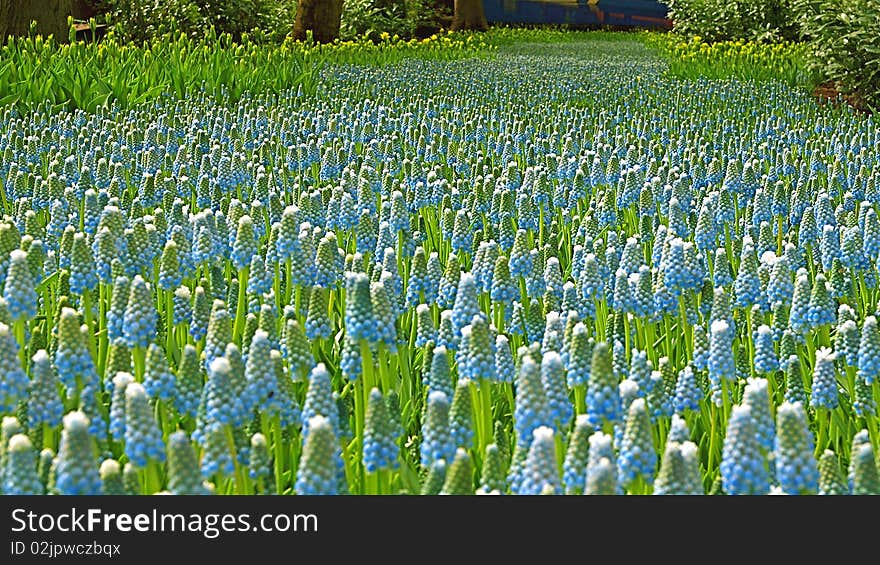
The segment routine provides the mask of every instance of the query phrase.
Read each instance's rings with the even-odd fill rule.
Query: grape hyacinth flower
[[[779,363],[774,348],[772,332],[769,326],[763,324],[757,328],[757,332],[754,343],[755,347],[754,365],[755,369],[758,373],[770,373],[779,370]]]
[[[149,404],[149,398],[143,386],[139,383],[129,383],[125,389],[125,453],[131,462],[140,467],[145,467],[148,461],[164,462],[165,458],[165,447],[160,430],[156,422]]]
[[[566,379],[567,383],[570,388],[587,385],[590,379],[590,374],[593,355],[593,348],[594,344],[587,331],[586,327],[582,322],[578,322],[573,328],[568,356]]]
[[[641,398],[636,398],[629,407],[625,429],[620,447],[618,462],[619,479],[623,486],[627,486],[640,479],[648,485],[652,485],[657,457],[653,446],[652,429],[645,399]]]
[[[852,495],[880,495],[880,475],[876,463],[872,444],[869,442],[858,444],[854,440],[854,445],[851,455],[852,481]]]
[[[774,449],[776,433],[775,422],[771,413],[768,380],[761,378],[749,378],[743,393],[743,404],[749,407],[756,427],[756,436],[759,444],[766,454]]]
[[[428,395],[425,414],[422,426],[422,440],[420,448],[420,460],[423,467],[430,469],[435,462],[441,459],[446,460],[452,460],[456,448],[449,429],[449,403],[447,395],[441,391],[432,391]]]
[[[501,452],[496,444],[492,443],[486,446],[481,475],[480,485],[476,492],[478,494],[502,494],[505,490],[506,482],[503,471],[503,465]]]
[[[107,495],[126,495],[125,485],[123,481],[122,468],[117,460],[113,459],[106,459],[100,463],[99,473],[102,483],[102,494]]]
[[[112,387],[109,417],[109,431],[112,438],[117,441],[124,441],[126,426],[125,421],[126,409],[125,393],[127,386],[135,380],[132,374],[125,372],[117,372],[111,381]]]
[[[470,457],[465,449],[459,447],[455,453],[453,461],[447,470],[442,488],[438,494],[445,495],[469,495],[474,494],[473,483],[473,468]]]
[[[698,448],[694,443],[687,441],[680,443],[676,441],[667,441],[659,472],[654,484],[653,495],[700,495],[704,494],[698,456]]]
[[[678,414],[673,414],[670,421],[670,427],[666,439],[667,442],[674,442],[683,443],[690,440],[690,430],[688,429],[688,425],[685,419]]]
[[[849,486],[841,470],[837,457],[833,451],[826,449],[820,457],[818,464],[819,479],[818,480],[818,495],[848,495],[850,490]]]
[[[14,412],[19,401],[27,398],[29,383],[28,377],[22,369],[18,358],[19,348],[10,327],[0,322],[0,374],[4,375],[0,381],[0,412]]]
[[[728,424],[726,436],[724,440],[720,468],[723,489],[729,495],[743,495],[766,494],[770,491],[769,474],[764,457],[761,453],[757,437],[756,424],[748,405],[733,406]]]
[[[151,340],[155,339],[156,331],[157,316],[151,291],[148,284],[139,274],[132,278],[127,305],[123,317],[123,335],[126,343],[130,348],[147,347]]]
[[[233,368],[230,360],[223,356],[214,360],[209,368],[207,381],[202,391],[198,416],[197,427],[193,435],[193,439],[204,446],[203,434],[210,426],[221,427],[228,425],[235,425],[240,422],[244,414],[242,399],[236,392],[233,381]]]
[[[158,398],[164,400],[169,400],[175,396],[175,378],[168,367],[165,354],[159,346],[152,342],[148,347],[146,357],[146,365],[144,375],[143,385],[150,398]]]
[[[674,411],[678,413],[683,413],[687,411],[698,411],[700,408],[700,402],[702,399],[702,389],[690,364],[680,371],[676,384],[672,402]]]
[[[234,471],[234,461],[229,449],[229,443],[224,427],[216,423],[211,423],[203,430],[200,442],[203,448],[199,469],[203,478],[208,479],[216,475],[231,475]]]
[[[586,474],[589,446],[589,437],[593,430],[586,415],[582,414],[576,418],[573,432],[570,437],[563,466],[563,483],[565,490],[565,494],[582,494],[585,487]]]
[[[452,377],[449,372],[449,355],[446,350],[442,345],[433,349],[431,355],[431,362],[430,369],[427,373],[427,380],[426,384],[428,388],[428,395],[435,391],[442,392],[448,398],[452,398]]]
[[[514,427],[517,443],[522,449],[527,449],[534,430],[542,426],[547,426],[550,422],[546,396],[542,385],[539,366],[534,361],[531,356],[527,355],[522,359],[516,383],[516,390],[514,414]]]
[[[258,432],[252,435],[250,441],[250,448],[248,466],[248,476],[255,484],[255,489],[258,494],[269,494],[269,484],[272,474],[273,463],[270,457],[266,439],[263,434]]]
[[[858,376],[868,384],[871,385],[880,373],[880,334],[877,327],[877,320],[875,316],[867,316],[863,323],[858,353]]]
[[[177,373],[177,378],[174,389],[173,404],[178,413],[192,418],[196,417],[203,386],[203,380],[200,362],[196,348],[189,343],[183,347]]]
[[[839,403],[835,362],[836,356],[829,348],[822,347],[817,350],[815,356],[816,358],[813,373],[810,398],[810,406],[814,408],[824,408],[830,410],[835,409]]]
[[[788,360],[785,378],[785,391],[784,398],[786,402],[795,403],[806,403],[806,396],[800,359],[795,355],[791,355]]]
[[[423,347],[429,342],[436,340],[436,333],[430,308],[427,304],[419,304],[416,308],[416,338],[414,343],[415,347]]]
[[[310,423],[313,417],[320,415],[326,418],[328,424],[332,426],[335,435],[338,428],[338,411],[333,396],[333,391],[329,373],[323,363],[319,363],[310,372],[308,381],[308,388],[301,414],[302,424],[302,435],[304,439],[310,434]]]
[[[184,431],[176,431],[169,436],[167,448],[168,490],[171,494],[180,495],[204,495],[210,493],[202,481],[198,461],[189,439]]]
[[[27,253],[15,248],[9,255],[9,260],[3,293],[3,297],[6,302],[6,307],[12,321],[21,322],[27,321],[36,316],[38,299],[27,260]]]
[[[496,381],[494,344],[487,321],[481,316],[475,315],[470,325],[462,328],[461,333],[462,338],[461,343],[467,342],[467,361],[463,364],[466,368],[465,375],[474,380]]]
[[[617,381],[612,370],[611,352],[606,342],[599,342],[594,346],[586,399],[587,413],[590,423],[597,429],[603,426],[604,421],[613,424],[620,420],[620,401]]]
[[[608,434],[597,431],[592,434],[589,439],[589,450],[584,495],[612,495],[621,494],[622,490],[618,483],[616,458],[612,444],[612,437]]]
[[[447,467],[444,459],[438,459],[431,465],[421,489],[421,495],[436,495],[440,493],[444,485],[447,472]]]
[[[395,470],[398,465],[398,449],[392,423],[388,414],[387,405],[383,396],[378,388],[373,388],[370,393],[366,411],[363,444],[363,463],[367,472],[373,473],[381,469]]]
[[[364,273],[346,273],[346,298],[344,324],[348,338],[356,342],[363,339],[370,343],[375,342],[379,337],[373,313],[373,307],[370,292],[370,280]]]
[[[101,493],[101,483],[97,461],[94,450],[94,441],[89,432],[89,420],[80,410],[65,414],[58,454],[55,461],[55,490],[62,495],[96,495]]]
[[[787,494],[815,494],[818,489],[818,468],[813,456],[814,446],[813,438],[808,426],[806,414],[801,404],[784,402],[777,408],[777,434],[775,450],[776,477],[783,492]]]
[[[452,311],[452,322],[453,336],[455,340],[459,339],[463,327],[472,323],[473,317],[481,314],[477,298],[476,282],[472,274],[467,272],[463,272],[460,277],[458,286]]]
[[[535,495],[544,494],[549,490],[549,494],[562,494],[562,488],[560,478],[557,471],[556,458],[556,447],[553,430],[545,426],[540,426],[534,430],[532,439],[524,465],[522,481],[517,494],[526,495]]]
[[[508,338],[501,333],[496,337],[495,348],[495,374],[499,382],[504,383],[509,383],[514,381],[516,372]]]
[[[556,430],[566,429],[573,416],[573,410],[565,380],[565,369],[558,353],[551,351],[542,357],[541,366],[541,379],[547,403],[549,421],[554,423],[552,428]]]
[[[62,423],[63,407],[59,393],[59,381],[46,351],[42,348],[31,358],[31,377],[28,387],[27,417],[30,427],[37,427],[44,424],[52,429]]]
[[[44,489],[37,473],[36,456],[32,443],[25,434],[16,434],[10,438],[7,445],[2,447],[6,450],[5,468],[2,473],[2,492],[6,495],[43,495]]]
[[[224,302],[216,298],[212,305],[205,341],[203,353],[204,367],[209,370],[214,361],[224,355],[228,344],[232,341],[232,320]]]
[[[710,326],[710,342],[708,364],[709,378],[718,385],[725,380],[729,381],[735,379],[735,365],[733,353],[733,331],[726,320],[716,320]]]

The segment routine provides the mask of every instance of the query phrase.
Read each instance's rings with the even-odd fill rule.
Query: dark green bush
[[[155,1],[133,0],[102,0],[116,34],[127,40],[141,42],[170,30],[176,30],[194,38],[202,37],[211,26],[219,34],[228,34],[237,40],[244,34],[258,30],[271,39],[280,40],[292,29],[297,2],[290,0],[161,0]]]
[[[833,83],[843,92],[851,95],[851,100],[858,105],[876,110],[880,109],[880,0],[794,0],[803,37],[812,47],[808,61],[809,68],[824,80]]]
[[[343,39],[351,39],[359,37],[378,38],[382,33],[405,38],[429,35],[448,25],[448,10],[443,3],[436,0],[344,0],[340,34]]]
[[[688,36],[697,36],[709,42],[740,39],[752,41],[767,42],[796,39],[798,35],[797,21],[792,12],[792,0],[662,0],[669,8],[669,13],[676,31]]]

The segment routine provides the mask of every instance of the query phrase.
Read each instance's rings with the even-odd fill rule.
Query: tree
[[[485,15],[482,0],[455,0],[454,5],[454,15],[451,29],[454,31],[463,30],[472,30],[485,31],[488,27],[487,21]]]
[[[0,0],[0,43],[8,36],[20,36],[27,35],[32,20],[37,21],[36,32],[43,36],[53,35],[57,41],[67,41],[69,33],[68,24],[68,18],[73,12],[73,0]]]
[[[313,38],[316,42],[323,43],[331,42],[339,36],[343,0],[299,0],[294,24],[293,39],[302,40],[306,39],[307,31],[312,31]]]

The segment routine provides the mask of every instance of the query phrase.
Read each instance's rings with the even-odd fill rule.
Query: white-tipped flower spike
[[[653,445],[650,418],[647,411],[647,406],[644,398],[636,398],[629,407],[625,430],[620,447],[618,462],[620,483],[626,486],[639,479],[650,485],[653,481],[657,458]]]
[[[542,426],[534,430],[532,442],[527,455],[523,472],[524,474],[519,494],[528,495],[544,494],[546,489],[550,490],[551,494],[562,494],[561,483],[556,464],[556,455],[554,433],[551,427]]]
[[[16,434],[9,439],[2,485],[2,492],[7,495],[36,495],[43,494],[43,486],[37,473],[36,453],[30,440],[26,435]]]
[[[582,494],[585,487],[586,472],[589,448],[589,437],[594,430],[586,414],[579,414],[575,421],[574,430],[570,437],[563,466],[563,481],[566,494]]]
[[[444,484],[439,494],[444,495],[467,495],[474,494],[473,481],[473,469],[470,457],[465,449],[461,448],[457,448],[452,464],[447,471]]]
[[[309,420],[309,434],[304,443],[302,458],[297,473],[295,488],[296,494],[327,495],[337,494],[337,471],[334,459],[335,450],[338,449],[336,438],[332,425],[326,417],[317,414]]]
[[[703,489],[698,456],[698,451],[696,445],[688,441],[681,443],[674,441],[667,441],[658,476],[654,484],[654,495],[703,495]]]
[[[129,373],[123,372],[118,372],[111,381],[113,386],[111,397],[109,430],[112,438],[118,441],[124,440],[125,428],[125,397],[127,386],[135,381],[134,376]]]
[[[125,487],[123,482],[122,469],[118,461],[114,459],[106,459],[100,464],[99,473],[102,483],[102,493],[106,495],[125,495]]]
[[[733,406],[724,441],[720,468],[724,492],[733,495],[747,495],[766,494],[769,490],[769,473],[766,461],[759,444],[755,420],[748,405]]]
[[[55,488],[59,494],[66,494],[70,495],[85,494],[93,495],[101,493],[101,483],[93,438],[89,435],[89,419],[81,412],[77,411],[68,413],[63,420],[63,429],[55,466]]]
[[[11,329],[7,324],[0,323],[0,373],[3,377],[0,381],[0,413],[6,413],[14,411],[18,402],[27,396],[29,379],[21,367],[18,357],[19,348]]]
[[[191,443],[185,432],[177,431],[170,435],[167,448],[168,490],[171,494],[208,494],[201,479],[199,465]]]
[[[836,355],[830,348],[822,347],[815,352],[816,359],[814,367],[810,398],[810,405],[814,408],[820,408],[833,409],[837,407],[839,402],[837,384],[837,374],[835,366]]]
[[[602,457],[592,467],[590,471],[588,472],[584,494],[589,495],[613,495],[618,494],[618,487],[616,471],[616,466],[606,457]]]
[[[38,299],[27,261],[27,253],[19,249],[13,249],[9,255],[9,263],[3,291],[3,297],[6,302],[7,309],[13,321],[26,321],[36,316]]]
[[[125,390],[126,410],[125,435],[125,452],[131,462],[140,467],[145,467],[150,460],[162,463],[165,459],[165,449],[161,431],[155,419],[153,411],[149,404],[149,398],[143,385],[133,381],[127,385]]]

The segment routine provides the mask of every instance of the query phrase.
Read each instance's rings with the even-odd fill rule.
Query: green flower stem
[[[147,466],[144,472],[144,494],[154,494],[162,489],[162,473],[160,464],[151,459],[147,462]]]
[[[585,385],[582,385],[574,387],[575,407],[576,415],[586,414],[585,398],[586,394]]]
[[[95,364],[99,375],[104,375],[109,348],[109,340],[107,335],[106,320],[106,315],[112,293],[112,287],[103,283],[99,283],[99,306],[100,310],[99,329],[97,334],[98,342],[97,348],[98,354],[95,360]]]
[[[226,434],[227,442],[230,451],[234,466],[234,470],[235,492],[243,494],[248,492],[247,487],[247,481],[246,472],[241,466],[238,460],[237,448],[236,447],[232,427],[227,424],[224,428]]]
[[[93,320],[91,290],[84,290],[82,297],[82,305],[85,319],[85,323],[89,329],[90,336],[92,334]],[[96,344],[94,339],[91,338],[87,340],[90,353],[93,360],[98,358]]]
[[[145,371],[145,361],[146,349],[141,346],[137,346],[132,349],[132,357],[135,373],[135,377],[138,382],[143,382],[143,379]]]
[[[284,485],[282,470],[285,468],[284,447],[281,422],[280,421],[280,416],[276,414],[272,419],[271,430],[273,442],[274,458],[274,469],[276,494],[283,494]]]
[[[479,452],[481,455],[485,453],[486,446],[493,442],[494,427],[492,411],[491,390],[491,382],[485,379],[479,379],[480,414],[478,420],[482,422],[478,425],[479,439]],[[473,382],[471,386],[476,386]]]
[[[816,410],[815,417],[817,428],[817,438],[815,444],[814,454],[817,458],[823,453],[828,441],[829,435],[829,428],[831,424],[831,413],[828,409],[820,408]]]
[[[291,259],[287,258],[284,263],[284,291],[283,296],[285,304],[289,304],[293,287],[292,278],[292,268]]]
[[[247,312],[247,288],[249,273],[249,267],[247,266],[238,270],[238,296],[233,331],[233,339],[237,344],[241,344],[242,335],[244,328]]]

